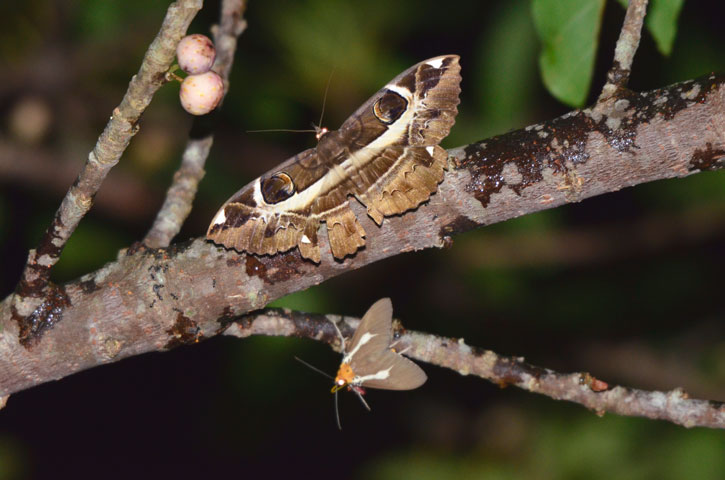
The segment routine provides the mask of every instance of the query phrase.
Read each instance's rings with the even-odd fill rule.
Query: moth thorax
[[[340,366],[335,379],[335,384],[338,386],[343,386],[352,383],[355,376],[350,364],[346,363],[342,363]]]

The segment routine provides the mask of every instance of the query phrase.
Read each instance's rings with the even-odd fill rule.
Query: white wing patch
[[[392,83],[385,86],[384,88],[388,90],[392,91],[398,94],[409,102],[411,101],[413,97],[412,92],[408,88],[400,86]]]
[[[358,385],[371,380],[382,380],[386,379],[390,376],[390,372],[392,368],[392,366],[373,374],[361,376],[356,376],[351,383],[355,385]]]
[[[427,65],[429,65],[434,68],[437,69],[441,68],[443,61],[444,57],[439,57],[426,62]]]
[[[360,348],[367,343],[374,337],[378,334],[372,334],[366,331],[360,338],[360,340],[356,346],[349,352],[343,357],[342,363],[348,363],[349,365],[351,359]]]
[[[215,216],[212,223],[215,225],[223,224],[226,221],[226,217],[223,206]]]

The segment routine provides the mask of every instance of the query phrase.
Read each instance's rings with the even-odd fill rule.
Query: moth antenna
[[[341,341],[341,347],[343,352],[346,352],[345,339],[335,321],[331,319],[328,319],[333,325]]]
[[[318,126],[319,127],[321,128],[325,110],[326,106],[326,101],[328,94],[332,78],[334,74],[335,70],[335,68],[333,68],[328,79],[325,91],[323,98],[323,102],[321,112],[321,114]]]
[[[277,132],[281,132],[302,133],[314,133],[318,131],[316,130],[312,130],[308,129],[304,130],[288,129],[264,129],[260,130],[247,130],[246,133],[258,133]]]
[[[330,379],[334,379],[333,377],[320,369],[303,360],[296,356],[294,356],[295,360],[296,360],[314,371]]]
[[[336,423],[339,430],[342,431],[341,422],[339,414],[338,400],[338,396],[337,391],[335,392],[334,401]]]
[[[352,391],[355,393],[362,403],[365,408],[369,411],[371,411],[371,409],[370,407],[363,397],[363,395],[358,391],[354,389]]]

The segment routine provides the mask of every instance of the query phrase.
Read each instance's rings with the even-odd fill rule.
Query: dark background
[[[372,413],[365,412],[352,395],[341,397],[342,432],[336,431],[329,381],[293,361],[295,354],[333,374],[340,357],[316,342],[281,338],[213,339],[198,345],[130,359],[15,394],[0,415],[0,478],[91,478],[314,475],[318,478],[537,478],[638,479],[725,478],[725,436],[721,431],[690,430],[660,422],[607,415],[601,418],[576,406],[423,365],[430,380],[415,392],[368,392]],[[684,179],[656,182],[518,219],[456,237],[453,249],[403,254],[274,302],[302,310],[360,315],[379,297],[391,296],[397,317],[409,328],[465,338],[465,342],[563,371],[587,371],[608,381],[648,389],[685,388],[693,397],[725,400],[725,326],[722,300],[725,259],[725,172],[707,172]],[[238,188],[286,158],[315,144],[312,134],[244,132],[251,129],[306,128],[319,117],[325,86],[333,70],[323,125],[333,128],[397,73],[422,59],[445,53],[460,53],[464,81],[459,118],[444,147],[458,146],[569,112],[545,91],[537,71],[538,44],[528,2],[518,1],[252,1],[246,15],[250,27],[241,37],[229,93],[218,119],[215,142],[195,207],[178,240],[202,235],[215,210]],[[28,0],[0,3],[0,241],[3,259],[0,286],[2,298],[13,290],[29,248],[35,246],[137,68],[169,2],[142,0],[68,1]],[[163,87],[142,119],[141,130],[99,194],[97,204],[70,241],[54,273],[56,281],[69,281],[114,259],[116,252],[142,237],[150,225],[178,162],[191,121],[177,103],[178,85]],[[725,68],[723,15],[718,1],[686,1],[673,54],[663,58],[647,33],[636,56],[631,88],[649,90]],[[616,2],[607,3],[590,101],[601,87],[625,11]],[[217,4],[209,1],[190,31],[205,33],[217,17]]]

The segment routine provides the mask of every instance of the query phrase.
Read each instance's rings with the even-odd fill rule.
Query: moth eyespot
[[[390,124],[397,120],[406,110],[408,105],[408,101],[397,93],[389,90],[376,101],[373,107],[373,112],[376,118],[385,124]]]
[[[346,382],[344,381],[346,380],[340,379],[335,383],[340,386],[344,386]]]
[[[261,191],[264,201],[268,204],[276,204],[289,198],[295,193],[296,189],[295,185],[289,175],[283,172],[279,172],[262,181],[261,186]]]

